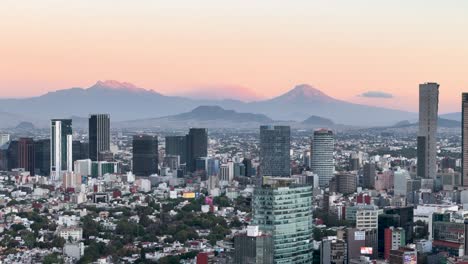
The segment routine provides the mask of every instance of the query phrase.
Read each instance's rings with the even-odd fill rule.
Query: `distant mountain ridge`
[[[269,123],[274,121],[265,115],[261,114],[244,113],[240,113],[233,110],[226,110],[218,106],[200,106],[189,112],[167,117],[170,120],[177,120],[181,121],[188,120],[201,120],[205,121],[214,120],[220,120],[238,122],[248,122]]]
[[[275,120],[283,120],[302,121],[313,115],[332,120],[336,123],[347,125],[362,126],[390,125],[405,119],[414,119],[418,115],[414,113],[351,103],[336,99],[309,85],[302,84],[279,96],[270,99],[247,103],[236,100],[199,100],[176,96],[167,96],[152,90],[140,88],[130,83],[114,81],[99,81],[88,89],[80,88],[73,88],[51,92],[37,97],[17,99],[0,99],[0,112],[6,112],[13,115],[28,118],[17,122],[24,121],[39,120],[46,125],[49,123],[44,121],[54,118],[67,118],[71,116],[86,117],[91,113],[109,113],[113,122],[171,116],[189,112],[200,106],[219,106],[226,110],[231,110],[241,113],[261,114]],[[0,115],[0,127],[2,121]]]

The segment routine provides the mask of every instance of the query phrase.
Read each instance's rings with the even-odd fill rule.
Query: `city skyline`
[[[0,12],[4,37],[0,47],[4,64],[0,64],[0,74],[5,77],[0,81],[1,97],[15,97],[36,96],[50,91],[72,87],[86,87],[100,79],[114,79],[131,82],[167,94],[180,95],[203,91],[207,94],[216,88],[225,91],[237,90],[254,97],[269,98],[284,92],[299,83],[308,83],[334,97],[355,102],[413,111],[418,109],[413,103],[418,93],[416,85],[423,82],[437,82],[441,84],[440,112],[458,111],[455,105],[468,81],[462,72],[468,57],[466,30],[467,23],[460,5],[467,5],[459,1],[447,3],[426,0],[423,7],[416,2],[412,3],[397,1],[382,3],[363,1],[359,3],[329,3],[324,1],[285,3],[259,1],[255,3],[245,2],[221,3],[206,0],[201,3],[143,1],[136,5],[128,1],[112,2],[112,8],[108,8],[111,2],[105,1],[99,4],[87,0],[65,5],[56,1],[22,4],[6,0]]]

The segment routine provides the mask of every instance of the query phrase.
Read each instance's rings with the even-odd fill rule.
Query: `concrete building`
[[[320,250],[320,264],[346,264],[348,259],[347,256],[347,245],[345,241],[334,237],[330,237],[328,238],[324,238],[321,243]]]
[[[437,127],[438,113],[439,91],[439,84],[435,83],[425,83],[419,85],[419,130],[417,140],[417,163],[418,161],[417,172],[418,176],[424,178],[435,179],[437,171]]]

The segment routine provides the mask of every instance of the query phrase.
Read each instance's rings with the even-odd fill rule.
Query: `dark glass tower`
[[[133,173],[137,176],[148,176],[158,173],[158,165],[159,161],[158,156],[158,141],[157,136],[143,135],[137,135],[133,137]]]
[[[368,163],[364,165],[363,172],[363,183],[364,187],[370,189],[374,189],[376,172],[375,164],[373,163]]]
[[[19,157],[18,148],[18,141],[16,140],[12,140],[14,141],[10,141],[7,151],[7,166],[9,171],[11,171],[11,170],[19,167],[18,161]]]
[[[186,163],[187,167],[187,171],[191,172],[195,172],[196,163],[196,159],[202,157],[206,157],[208,153],[208,134],[206,128],[191,128],[188,135],[186,136],[187,152],[187,158]]]
[[[99,152],[106,152],[110,151],[110,116],[107,114],[94,114],[89,116],[89,158],[93,161],[99,161]]]
[[[165,139],[165,152],[166,156],[179,156],[180,158],[180,164],[182,164],[186,163],[187,151],[186,136],[167,136]]]
[[[290,177],[290,126],[260,126],[260,176],[269,176]]]
[[[468,93],[463,93],[462,96],[462,165],[462,175],[461,180],[462,186],[468,186]],[[468,254],[468,252],[465,253]]]
[[[35,176],[35,159],[34,154],[35,156],[34,145],[34,140],[31,138],[20,138],[18,141],[18,166],[19,168],[23,168],[27,171],[29,171],[31,176]]]
[[[36,174],[43,176],[49,176],[50,174],[50,160],[51,156],[50,139],[41,139],[43,140],[39,140],[35,141],[35,170]]]

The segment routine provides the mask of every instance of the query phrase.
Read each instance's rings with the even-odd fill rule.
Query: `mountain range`
[[[119,122],[131,120],[154,119],[187,113],[200,106],[219,106],[226,110],[231,110],[242,113],[260,114],[264,117],[253,115],[242,117],[247,118],[251,117],[267,119],[299,122],[313,116],[329,119],[338,124],[358,126],[379,126],[390,125],[402,120],[411,120],[417,118],[416,113],[352,103],[336,99],[309,85],[302,84],[279,96],[270,99],[252,102],[244,102],[237,100],[208,100],[194,99],[178,96],[167,96],[152,90],[144,89],[129,83],[113,81],[99,81],[94,85],[88,88],[73,88],[55,91],[36,97],[17,99],[0,99],[0,127],[14,126],[23,121],[31,122],[37,126],[46,126],[51,118],[68,118],[72,116],[85,118],[91,113],[109,113],[113,122]]]

